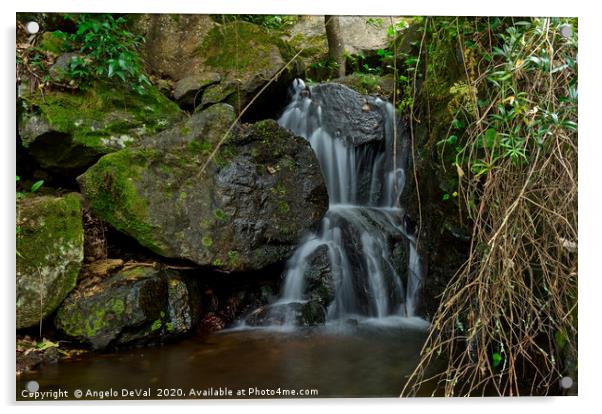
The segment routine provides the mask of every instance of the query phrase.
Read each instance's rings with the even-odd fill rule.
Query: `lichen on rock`
[[[174,271],[164,271],[139,266],[123,270],[98,283],[74,291],[64,302],[57,313],[55,322],[57,327],[69,336],[89,344],[94,349],[99,350],[112,346],[129,345],[158,342],[184,334],[191,330],[198,318],[198,296],[195,289],[190,289],[181,275]]]

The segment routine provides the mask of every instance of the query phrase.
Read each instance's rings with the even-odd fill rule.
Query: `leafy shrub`
[[[117,79],[127,85],[132,89],[140,94],[145,94],[145,89],[150,83],[142,68],[142,63],[137,51],[143,40],[142,36],[137,36],[127,30],[126,19],[122,17],[116,17],[110,14],[81,14],[76,17],[67,15],[77,24],[76,33],[55,32],[55,35],[64,40],[70,50],[78,52],[78,56],[73,57],[69,63],[66,75],[71,79],[77,81],[79,85],[84,87],[94,78],[105,78],[111,80]]]

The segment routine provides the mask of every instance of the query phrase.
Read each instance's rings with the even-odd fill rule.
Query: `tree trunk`
[[[345,75],[345,66],[344,45],[340,27],[339,16],[332,16],[324,15],[325,23],[325,27],[329,51],[329,60],[335,64],[336,64],[336,68],[331,73],[331,75],[341,77]]]

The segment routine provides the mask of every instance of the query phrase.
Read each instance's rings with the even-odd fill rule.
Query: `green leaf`
[[[456,129],[460,129],[464,127],[464,122],[458,119],[454,119],[452,122],[452,127]]]
[[[555,340],[557,345],[560,350],[563,350],[568,342],[568,339],[565,334],[561,331],[556,331],[555,336]]]
[[[446,194],[443,195],[442,200],[445,201],[449,200],[450,196],[450,195],[446,193]]]
[[[497,133],[495,129],[491,128],[490,128],[485,131],[485,144],[487,148],[493,148],[495,144],[495,141]]]
[[[576,123],[572,121],[564,121],[560,124],[563,126],[567,129],[571,130],[576,132],[577,130],[577,123]]]
[[[502,357],[500,353],[496,352],[495,351],[492,355],[492,363],[494,368],[497,368],[500,364],[502,360]]]
[[[35,192],[36,191],[44,184],[44,180],[39,180],[33,184],[31,188],[31,192]]]

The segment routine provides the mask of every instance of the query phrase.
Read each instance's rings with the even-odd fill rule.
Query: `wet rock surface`
[[[235,129],[221,146],[203,172],[202,167],[233,121],[235,113],[228,105],[214,105],[204,112],[195,114],[187,122],[145,140],[141,146],[107,155],[78,179],[93,212],[118,230],[135,238],[140,244],[165,257],[189,259],[199,265],[227,271],[243,271],[254,270],[286,260],[303,234],[317,226],[328,205],[326,190],[317,160],[307,141],[288,132],[270,120]]]
[[[319,303],[314,301],[304,302],[278,303],[257,309],[247,316],[245,320],[246,324],[252,326],[279,326],[292,323],[296,326],[312,326],[324,323],[326,320],[326,312],[323,306]]]
[[[344,85],[335,83],[324,83],[316,86],[311,89],[312,106],[316,112],[320,107],[323,127],[333,137],[342,139],[349,144],[356,146],[368,143],[381,141],[385,139],[386,118],[385,109],[381,101],[373,96],[363,95]]]
[[[56,326],[67,335],[88,344],[95,350],[105,349],[110,346],[131,345],[159,342],[188,333],[195,325],[199,316],[199,296],[197,290],[175,271],[159,270],[147,267],[134,267],[122,270],[99,283],[80,288],[67,297],[57,313],[55,321]]]

